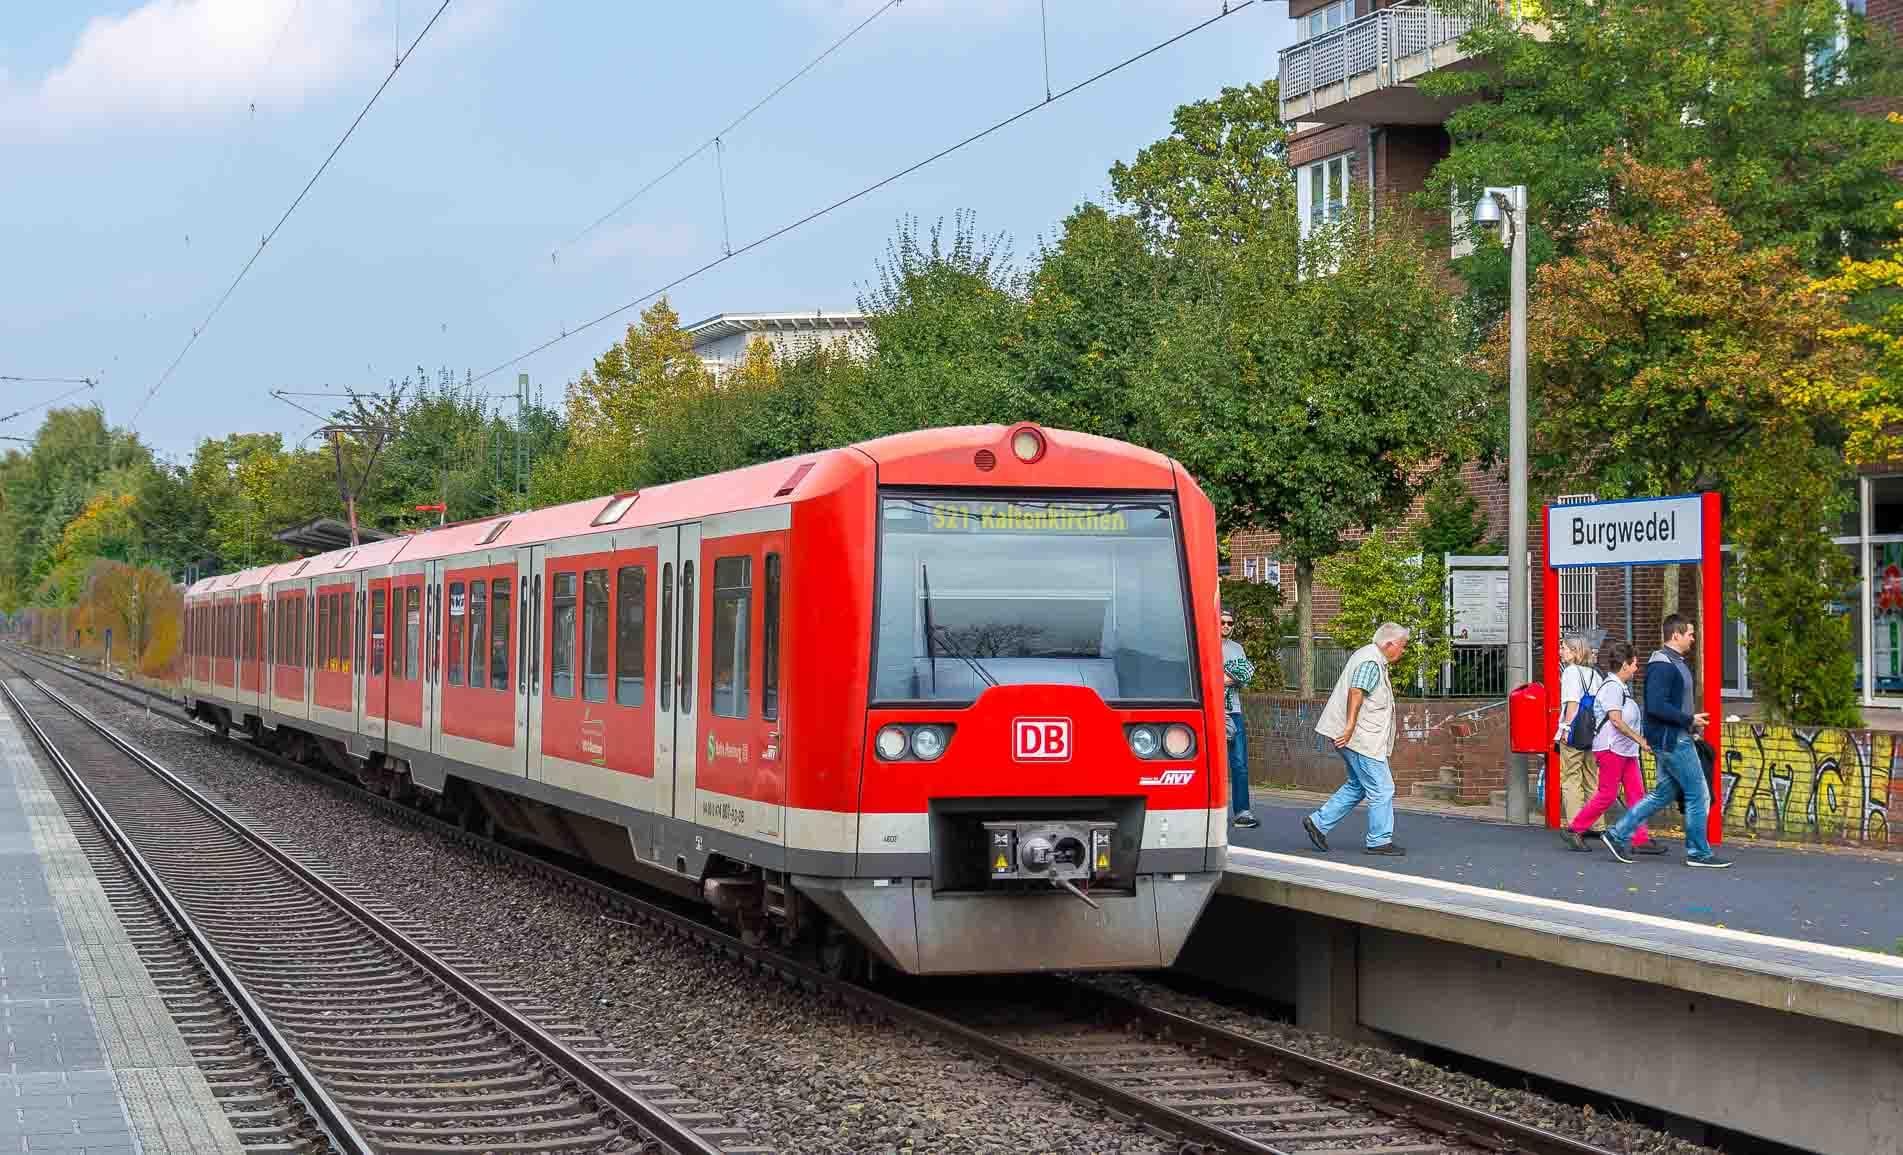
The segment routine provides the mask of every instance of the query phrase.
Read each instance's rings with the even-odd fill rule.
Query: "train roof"
[[[1032,462],[1021,461],[1010,451],[1011,436],[1028,425],[1024,424],[942,427],[893,435],[851,445],[648,488],[442,526],[294,560],[201,579],[186,590],[188,598],[253,589],[264,583],[346,574],[396,563],[455,557],[486,548],[507,549],[576,536],[686,521],[721,513],[807,500],[827,491],[825,462],[877,467],[882,484],[1086,489],[1101,488],[1107,470],[1113,469],[1122,489],[1173,490],[1179,467],[1167,456],[1137,446],[1089,434],[1032,426],[1049,447]]]

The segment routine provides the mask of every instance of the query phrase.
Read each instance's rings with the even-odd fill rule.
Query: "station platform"
[[[1284,795],[1257,798],[1254,810],[1262,825],[1252,831],[1230,827],[1231,845],[1349,864],[1387,872],[1733,930],[1862,950],[1903,952],[1903,855],[1834,849],[1798,850],[1731,841],[1718,848],[1735,866],[1725,870],[1698,870],[1684,866],[1682,839],[1663,837],[1671,853],[1620,864],[1600,845],[1585,853],[1567,850],[1556,831],[1412,810],[1397,810],[1395,841],[1409,852],[1401,859],[1365,855],[1366,809],[1362,806],[1329,835],[1330,853],[1318,854],[1301,828],[1301,819],[1320,803],[1301,804]]]
[[[138,1152],[238,1155],[245,1149],[210,1090],[85,857],[30,750],[17,718],[0,704],[0,1152],[62,1152],[71,1155],[133,1155]]]
[[[1729,870],[1688,869],[1680,841],[1665,839],[1672,853],[1621,865],[1605,851],[1571,852],[1553,831],[1416,811],[1398,812],[1395,840],[1409,852],[1401,859],[1364,855],[1365,809],[1331,832],[1329,853],[1317,852],[1300,826],[1315,803],[1257,796],[1258,829],[1234,829],[1225,879],[1176,965],[1191,975],[1291,1005],[1299,1025],[1339,1036],[1439,1048],[1655,1108],[1675,1118],[1824,1152],[1903,1152],[1903,958],[1894,953],[1903,937],[1902,861],[1891,855],[1728,846]]]

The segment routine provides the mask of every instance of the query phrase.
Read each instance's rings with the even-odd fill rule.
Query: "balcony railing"
[[[1405,3],[1385,8],[1281,51],[1279,65],[1280,99],[1286,102],[1363,77],[1373,77],[1377,88],[1397,82],[1396,65],[1422,54],[1429,54],[1428,67],[1436,65],[1430,56],[1440,49],[1456,44],[1475,24],[1475,9],[1487,6],[1487,0],[1463,0],[1443,6],[1462,10],[1458,14],[1427,3]],[[1491,5],[1516,22],[1534,15],[1537,5],[1531,0],[1491,0]]]

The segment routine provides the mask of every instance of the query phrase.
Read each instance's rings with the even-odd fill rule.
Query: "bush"
[[[1231,580],[1221,583],[1222,603],[1234,612],[1237,623],[1231,637],[1241,645],[1256,669],[1255,679],[1247,689],[1251,692],[1267,692],[1285,689],[1278,652],[1285,625],[1282,609],[1280,588],[1273,584]]]
[[[1352,550],[1323,560],[1317,570],[1322,581],[1340,591],[1340,611],[1329,632],[1350,651],[1368,643],[1379,624],[1391,620],[1412,630],[1410,644],[1389,675],[1397,688],[1413,684],[1418,672],[1433,678],[1452,655],[1443,585],[1443,567],[1439,559],[1411,555],[1400,534],[1378,528]]]

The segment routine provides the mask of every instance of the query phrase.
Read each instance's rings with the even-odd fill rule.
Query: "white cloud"
[[[249,105],[294,107],[310,96],[389,63],[393,55],[392,29],[383,0],[151,0],[124,15],[96,17],[85,26],[66,61],[37,80],[0,92],[7,119],[51,135],[102,128],[175,129],[222,123],[245,113]]]

